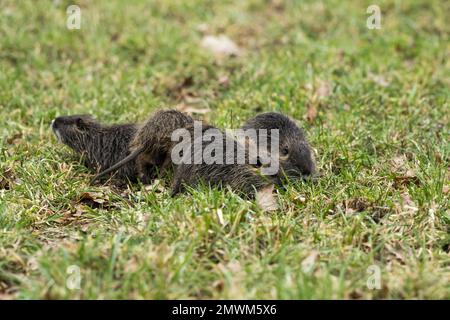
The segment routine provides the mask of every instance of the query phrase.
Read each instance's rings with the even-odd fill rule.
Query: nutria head
[[[101,131],[102,127],[91,115],[73,115],[71,116],[63,116],[55,118],[51,123],[51,127],[59,142],[65,144],[74,150],[79,153],[83,153],[93,136],[98,135],[98,132]]]
[[[257,116],[247,121],[242,127],[242,129],[266,129],[270,140],[270,129],[279,129],[279,160],[280,168],[279,177],[286,176],[289,178],[306,178],[312,176],[315,172],[315,163],[313,154],[308,142],[302,129],[298,127],[296,123],[288,117],[282,114],[273,112],[269,112]]]

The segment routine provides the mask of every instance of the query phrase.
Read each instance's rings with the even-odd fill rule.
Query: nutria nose
[[[58,127],[58,123],[57,118],[56,118],[52,120],[51,124],[51,128],[53,129],[57,129]]]

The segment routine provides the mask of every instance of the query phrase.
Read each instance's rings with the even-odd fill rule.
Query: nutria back
[[[254,165],[249,163],[249,159],[248,150],[233,137],[226,134],[213,126],[204,124],[201,133],[197,138],[193,134],[194,130],[192,126],[187,127],[192,139],[180,144],[173,150],[178,153],[178,146],[183,150],[189,150],[183,154],[181,162],[175,165],[174,179],[172,187],[172,196],[182,191],[184,185],[195,186],[202,183],[212,186],[217,186],[221,187],[228,186],[233,190],[244,196],[253,197],[257,191],[273,183],[271,177],[265,176],[260,173],[256,161]],[[237,159],[243,151],[243,162]],[[204,138],[209,135],[215,137],[210,140]],[[230,154],[230,148],[232,148],[231,159],[226,159]],[[199,163],[196,159],[202,159]],[[209,156],[209,160],[205,159]]]

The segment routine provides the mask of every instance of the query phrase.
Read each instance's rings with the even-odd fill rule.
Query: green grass
[[[140,298],[157,299],[196,298],[303,299],[317,298],[368,299],[450,298],[449,133],[449,3],[444,1],[285,1],[254,0],[190,1],[75,1],[82,9],[82,30],[66,30],[66,8],[72,1],[24,1],[2,0],[0,19],[0,298],[88,298]],[[169,180],[151,188],[136,184],[125,190],[89,185],[91,174],[67,148],[57,143],[48,125],[56,115],[90,113],[108,123],[143,120],[158,108],[193,102],[196,98],[196,108],[210,108],[204,118],[223,128],[235,127],[259,112],[277,110],[300,121],[317,153],[317,163],[322,176],[316,184],[300,182],[279,191],[280,211],[264,214],[256,205],[226,190],[197,189],[172,199],[168,193]],[[209,34],[226,34],[242,48],[243,56],[219,59],[200,46],[205,24]],[[382,13],[382,30],[366,29],[366,7],[378,3]],[[371,290],[366,286],[371,264],[381,269],[381,289]],[[67,268],[75,264],[81,272],[80,289],[70,290],[66,284],[72,277]],[[317,92],[324,84],[332,91],[318,99]],[[307,122],[308,109],[318,113]],[[87,193],[94,193],[94,201],[89,201]],[[223,223],[218,219],[218,211],[223,213]]]

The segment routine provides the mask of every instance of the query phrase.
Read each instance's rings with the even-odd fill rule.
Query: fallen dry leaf
[[[204,99],[200,98],[201,97],[194,96],[190,94],[189,95],[185,95],[183,98],[183,101],[188,105],[194,105],[203,104],[205,103]]]
[[[419,210],[417,206],[410,196],[408,192],[405,192],[401,194],[402,202],[402,209],[406,211],[412,212],[416,212]]]
[[[420,183],[420,181],[418,177],[414,175],[406,175],[402,176],[398,176],[394,177],[394,188],[398,189],[404,186],[407,186],[412,184],[417,185],[421,184]]]
[[[0,300],[14,300],[16,299],[16,295],[15,294],[1,293],[0,291]]]
[[[276,198],[273,192],[274,190],[274,185],[270,185],[260,190],[256,193],[256,202],[260,208],[264,211],[274,211],[278,209],[278,204],[276,200]]]
[[[218,81],[219,85],[224,87],[228,87],[229,83],[229,77],[227,75],[223,75],[219,77]]]
[[[165,79],[159,83],[160,86],[165,88],[165,93],[179,101],[187,99],[195,94],[191,89],[195,82],[194,77],[191,75],[181,77],[177,77],[176,79],[168,78],[170,79]],[[169,82],[164,84],[164,81]]]
[[[191,87],[194,83],[194,79],[192,75],[188,76],[187,76],[181,79],[181,81],[170,89],[170,90],[175,91],[182,91],[182,89]]]
[[[358,289],[355,289],[353,290],[348,294],[348,298],[355,300],[360,299],[363,297],[363,293],[362,290]]]
[[[449,193],[450,187],[449,185],[444,185],[442,189],[443,194],[446,195]]]
[[[238,273],[242,270],[240,262],[236,260],[230,260],[225,266],[223,263],[219,263],[217,266],[220,271],[224,273],[229,273],[230,271],[233,275],[233,273]]]
[[[378,222],[390,212],[390,208],[387,206],[381,206],[364,198],[352,198],[343,201],[335,205],[334,209],[329,212],[332,214],[341,211],[348,215],[357,214],[361,212],[366,211],[368,215],[376,222]]]
[[[309,122],[311,122],[315,120],[317,116],[317,107],[315,103],[309,103],[307,110],[307,112],[304,118]]]
[[[91,207],[98,207],[103,206],[104,202],[105,204],[105,199],[103,199],[103,194],[99,192],[85,192],[80,195],[80,197],[79,202],[87,205]]]
[[[319,255],[318,251],[314,250],[302,261],[301,266],[303,272],[308,273],[312,271],[315,264],[319,256]]]
[[[304,85],[304,87],[308,93],[309,99],[307,110],[306,114],[304,115],[304,119],[309,122],[313,121],[317,118],[318,114],[318,108],[320,105],[322,100],[328,97],[332,94],[332,86],[330,82],[322,80],[318,80],[313,84],[309,83]]]
[[[154,180],[153,180],[152,184],[149,185],[145,185],[144,189],[147,191],[152,192],[159,193],[163,193],[167,191],[161,180],[157,179],[156,179]]]
[[[443,163],[443,159],[441,155],[437,152],[434,153],[434,157],[436,161],[436,162],[440,164]]]
[[[81,216],[85,213],[86,209],[84,204],[79,203],[75,205],[75,212],[72,212],[72,216],[76,217],[80,217]]]
[[[35,257],[30,257],[27,262],[27,268],[32,271],[37,270],[39,268],[39,264],[37,258]]]
[[[241,50],[239,48],[230,38],[225,35],[213,36],[210,35],[203,37],[201,44],[203,48],[207,49],[213,53],[217,56],[238,56],[241,54]]]
[[[209,25],[205,23],[202,23],[196,26],[196,30],[204,34],[206,34],[209,30],[210,29]]]
[[[391,160],[391,164],[393,168],[394,169],[396,170],[394,171],[399,171],[403,169],[407,162],[407,159],[405,155],[400,155],[395,157]]]
[[[319,100],[327,97],[331,95],[332,91],[332,87],[330,82],[321,80],[318,82],[317,88],[315,94]]]
[[[383,75],[379,75],[370,73],[369,76],[369,80],[370,78],[373,82],[382,87],[386,87],[390,85],[390,81],[387,80]]]
[[[208,113],[212,110],[206,107],[196,107],[183,103],[181,103],[175,106],[176,109],[182,112],[184,112],[191,115],[196,114],[203,115]]]
[[[352,198],[354,199],[349,199],[344,201],[344,205],[345,211],[346,214],[350,214],[360,212],[362,212],[371,206],[371,204],[366,200],[362,198]]]
[[[16,298],[15,290],[11,287],[11,284],[4,281],[0,280],[0,300],[12,300]]]
[[[285,8],[285,4],[283,0],[271,0],[270,3],[271,7],[276,11],[283,11]]]
[[[6,168],[0,176],[0,190],[10,190],[14,179],[14,174],[13,169],[9,168]]]
[[[78,205],[76,205],[76,211],[74,215],[79,216],[83,214],[84,210],[83,205],[96,209],[96,208],[105,209],[110,209],[118,206],[112,202],[111,202],[108,196],[103,192],[85,192],[80,195],[78,202]],[[111,192],[111,190],[106,190],[106,192]]]
[[[7,138],[6,141],[9,144],[14,144],[20,140],[23,136],[24,135],[20,132],[18,133],[16,133],[12,135],[13,136]]]
[[[416,176],[416,172],[412,169],[408,167],[408,161],[405,155],[401,155],[394,158],[390,161],[392,170],[395,174],[394,181],[394,187],[397,189],[412,184],[418,185],[420,182],[419,178]]]
[[[221,280],[217,280],[213,282],[212,287],[216,289],[216,290],[220,292],[223,291],[225,284],[224,280],[220,279]]]
[[[401,254],[400,246],[395,246],[399,248],[395,248],[391,245],[387,243],[384,245],[384,249],[387,251],[388,255],[388,260],[392,260],[392,257],[400,263],[403,264],[405,263],[405,259],[402,253]]]

